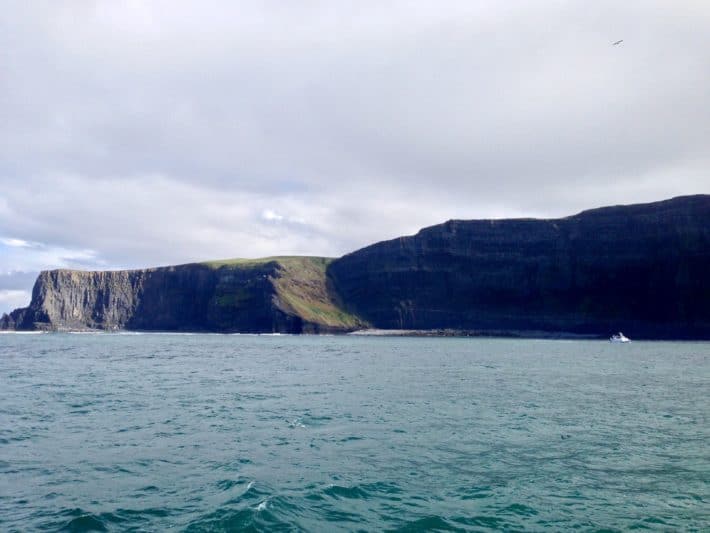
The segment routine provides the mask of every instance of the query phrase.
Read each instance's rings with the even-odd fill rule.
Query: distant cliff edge
[[[77,330],[81,329],[179,331],[314,333],[348,331],[362,327],[364,323],[341,310],[327,286],[326,268],[331,259],[312,257],[277,257],[257,260],[233,260],[140,270],[91,272],[65,270],[43,271],[37,279],[29,307],[16,310],[0,319],[0,328],[24,330]]]
[[[710,338],[710,195],[680,197],[656,203],[599,208],[561,219],[455,220],[420,230],[416,235],[374,244],[334,261],[328,270],[332,283],[350,312],[381,329],[428,329],[449,328],[457,330],[565,332],[583,334],[604,334],[621,330],[633,338]]]
[[[455,220],[420,230],[416,235],[377,243],[335,260],[313,257],[278,257],[255,260],[230,260],[141,270],[92,272],[58,270],[42,272],[37,279],[29,307],[18,309],[0,319],[0,329],[37,330],[71,330],[75,329],[301,333],[346,332],[368,327],[403,330],[440,330],[481,334],[524,333],[602,335],[621,330],[633,338],[710,338],[710,195],[695,195],[647,204],[599,208],[561,219]]]

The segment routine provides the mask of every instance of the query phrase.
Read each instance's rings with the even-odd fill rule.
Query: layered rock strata
[[[65,270],[43,271],[36,281],[30,305],[1,317],[0,329],[78,329],[306,333],[351,331],[366,327],[390,330],[436,330],[466,334],[504,334],[545,336],[563,334],[604,336],[620,329],[633,338],[710,338],[710,195],[697,195],[648,204],[600,208],[561,219],[455,220],[420,230],[416,235],[377,243],[335,260],[312,257],[281,257],[253,260],[234,260],[131,271],[86,272]]]
[[[601,335],[621,330],[633,337],[668,338],[710,338],[710,196],[700,195],[647,204],[601,208],[560,219],[454,220],[421,230],[418,234],[371,245],[332,262],[328,271],[334,286],[350,311],[379,329],[450,329],[486,331],[551,331]]]
[[[140,270],[91,272],[59,270],[41,272],[35,284],[29,308],[19,309],[4,317],[0,328],[25,330],[127,329],[132,330],[309,333],[352,330],[362,326],[355,318],[340,310],[326,286],[325,269],[330,260],[324,258],[299,257],[256,260],[239,260],[186,265]]]

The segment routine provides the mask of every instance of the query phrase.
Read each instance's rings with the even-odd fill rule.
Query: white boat
[[[625,336],[622,332],[617,333],[619,334],[615,334],[610,337],[609,341],[615,343],[625,343],[630,342],[630,339]]]

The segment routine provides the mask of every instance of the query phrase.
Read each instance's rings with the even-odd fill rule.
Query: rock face
[[[34,287],[31,305],[0,318],[0,329],[116,329],[239,332],[312,332],[349,331],[365,327],[405,330],[450,330],[489,333],[565,333],[605,335],[621,330],[632,338],[710,338],[710,195],[699,195],[640,205],[600,208],[553,221],[532,219],[453,221],[421,230],[418,234],[378,243],[335,260],[310,257],[281,257],[258,260],[235,260],[132,271],[85,272],[62,270],[42,272]]]
[[[129,271],[86,272],[65,270],[43,271],[36,281],[30,306],[4,316],[0,329],[120,329],[176,331],[274,332],[296,333],[352,330],[362,326],[358,320],[339,310],[326,285],[325,269],[330,259],[301,257],[245,261],[241,260]]]
[[[710,195],[700,195],[647,204],[601,208],[556,220],[517,219],[509,220],[454,220],[421,230],[418,234],[375,244],[335,260],[328,269],[329,276],[349,311],[380,329],[423,329],[446,328],[487,331],[551,331],[587,334],[607,334],[621,330],[633,338],[710,338]]]

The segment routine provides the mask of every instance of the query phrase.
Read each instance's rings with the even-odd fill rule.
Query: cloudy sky
[[[291,254],[338,255],[374,241],[395,237],[452,218],[567,215],[594,206],[645,201],[710,191],[710,2],[699,1],[401,1],[254,1],[3,1],[0,11],[0,312],[27,303],[35,275],[40,269],[63,267],[96,269],[152,266],[216,258]]]

